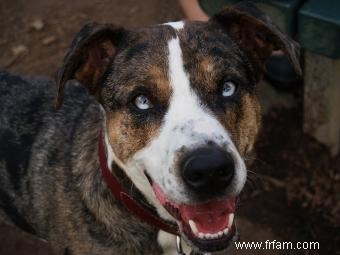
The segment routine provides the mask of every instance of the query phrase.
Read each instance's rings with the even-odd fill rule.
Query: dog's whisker
[[[245,157],[245,159],[244,157],[245,161],[255,161],[267,166],[269,165],[269,163],[262,159],[261,159],[254,157]]]
[[[248,169],[247,172],[253,175],[257,175],[258,174],[254,171]]]

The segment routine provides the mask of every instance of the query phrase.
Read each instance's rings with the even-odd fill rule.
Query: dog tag
[[[183,251],[182,247],[181,238],[182,237],[178,236],[176,238],[176,243],[177,251],[178,255],[186,255]]]

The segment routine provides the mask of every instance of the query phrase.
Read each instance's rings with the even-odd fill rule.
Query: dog
[[[266,15],[249,2],[243,2],[220,11],[207,22],[180,21],[131,30],[107,24],[91,23],[82,28],[73,41],[57,74],[55,81],[40,77],[24,77],[4,72],[0,72],[0,220],[48,241],[57,254],[73,255],[138,254],[175,254],[170,249],[175,247],[174,237],[179,235],[195,254],[212,253],[224,253],[237,237],[235,218],[237,198],[246,182],[247,171],[244,158],[251,152],[261,125],[261,114],[256,92],[256,85],[262,76],[265,62],[274,50],[279,49],[286,53],[297,73],[301,73],[298,44],[279,30]],[[55,86],[57,86],[56,108],[55,103]],[[178,253],[182,252],[179,244]]]

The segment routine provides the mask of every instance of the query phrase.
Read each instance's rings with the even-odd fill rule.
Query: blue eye
[[[134,104],[138,109],[143,110],[147,110],[151,108],[152,108],[152,104],[149,98],[146,96],[142,94],[140,95],[138,95],[134,100]]]
[[[230,97],[234,95],[236,91],[237,86],[236,85],[235,83],[231,81],[228,81],[223,84],[222,92],[222,96],[225,97]]]

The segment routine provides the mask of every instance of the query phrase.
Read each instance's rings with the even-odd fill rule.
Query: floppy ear
[[[246,54],[254,65],[256,71],[263,71],[266,61],[270,56],[273,50],[282,50],[287,56],[298,75],[301,75],[302,73],[299,61],[300,51],[300,45],[294,41],[282,32],[276,27],[268,16],[261,11],[252,3],[243,1],[236,5],[226,8],[212,17],[211,22],[215,22],[219,23]]]
[[[65,83],[69,80],[76,79],[88,89],[89,93],[97,97],[98,99],[102,79],[109,66],[112,62],[118,50],[119,45],[125,33],[124,29],[107,24],[90,23],[83,27],[73,40],[70,47],[65,56],[62,67],[57,71],[56,80],[58,91],[56,101],[56,108],[59,109],[62,105]]]

